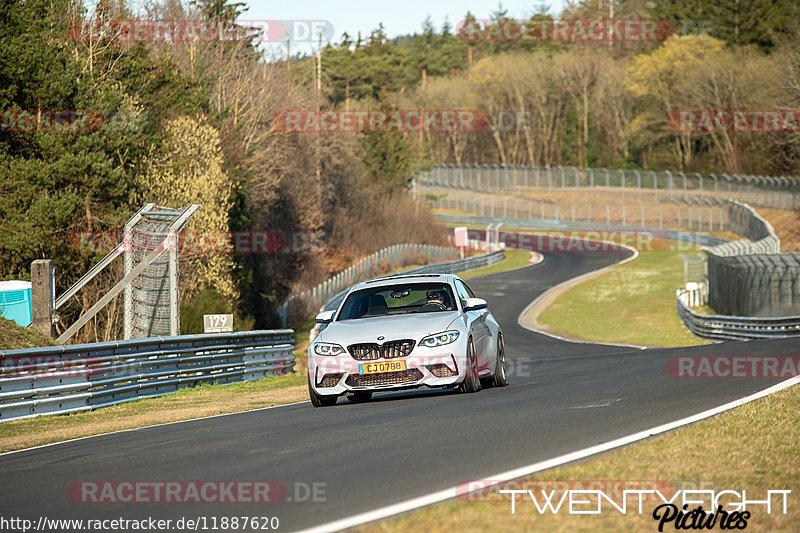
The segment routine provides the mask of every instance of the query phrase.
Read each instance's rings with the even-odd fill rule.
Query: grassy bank
[[[508,489],[530,488],[541,502],[540,490],[551,491],[554,487],[541,482],[548,481],[577,480],[569,487],[575,489],[598,488],[612,494],[613,481],[631,482],[631,490],[651,488],[639,482],[656,482],[668,499],[677,490],[701,489],[747,491],[748,500],[764,499],[767,490],[787,489],[796,491],[800,477],[799,437],[796,429],[800,423],[800,386],[795,386],[715,417],[612,453],[574,465],[558,468],[527,478],[525,483],[509,484]],[[408,531],[427,531],[433,533],[499,531],[546,531],[561,532],[586,531],[658,531],[658,522],[651,517],[657,503],[644,502],[642,516],[630,511],[636,508],[635,500],[629,501],[629,513],[624,516],[604,501],[601,515],[569,515],[565,506],[555,516],[550,512],[540,514],[528,498],[517,497],[516,514],[511,514],[509,496],[492,491],[486,496],[438,504],[398,519],[381,521],[358,529],[361,533],[371,532],[396,533]],[[747,531],[793,532],[800,530],[800,505],[794,492],[789,496],[788,515],[777,508],[778,499],[773,500],[772,514],[767,514],[763,505],[747,506],[752,515],[747,522]],[[602,485],[589,487],[589,481],[603,480]],[[729,510],[734,498],[722,498]],[[664,531],[675,531],[674,522],[665,526]],[[557,503],[563,493],[558,491],[553,501]]]
[[[0,350],[7,350],[48,346],[56,345],[55,341],[45,336],[38,331],[30,327],[25,327],[19,326],[16,322],[0,317]]]
[[[458,273],[461,278],[467,279],[483,275],[495,273],[515,269],[528,265],[531,255],[529,251],[510,249],[505,249],[505,259],[493,265],[464,272]]]
[[[588,340],[607,342],[616,342],[668,347],[705,344],[686,329],[676,313],[675,290],[683,285],[683,262],[679,255],[695,254],[700,248],[676,251],[657,246],[653,248],[660,251],[642,251],[637,259],[620,266],[597,278],[577,285],[562,295],[540,315],[539,322],[553,330]]]

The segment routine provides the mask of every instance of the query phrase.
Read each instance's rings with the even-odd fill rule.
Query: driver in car
[[[428,291],[426,295],[427,298],[426,307],[430,306],[435,307],[441,310],[451,310],[445,303],[445,299],[444,295],[442,291]]]

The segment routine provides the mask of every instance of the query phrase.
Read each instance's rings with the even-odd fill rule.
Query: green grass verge
[[[37,347],[52,346],[57,344],[54,340],[50,339],[31,327],[22,327],[15,322],[0,316],[0,350],[8,350]]]
[[[777,509],[778,498],[773,500],[772,514],[767,514],[764,505],[747,506],[752,515],[747,523],[747,531],[794,532],[800,530],[800,505],[795,494],[800,476],[800,461],[798,427],[800,423],[800,386],[794,386],[704,421],[600,457],[570,466],[553,469],[528,478],[527,486],[541,499],[539,490],[553,491],[553,486],[535,482],[562,480],[582,481],[583,487],[572,485],[573,489],[600,489],[611,493],[606,485],[589,487],[588,482],[595,480],[633,482],[631,489],[647,489],[639,481],[656,482],[664,488],[664,494],[668,499],[677,490],[701,489],[747,491],[747,500],[764,499],[767,490],[794,490],[788,499],[788,515]],[[493,492],[487,496],[435,505],[402,518],[382,521],[356,530],[362,532],[400,533],[406,531],[448,532],[517,531],[545,531],[562,532],[585,531],[658,531],[658,522],[651,517],[656,503],[644,502],[642,515],[637,515],[635,499],[628,502],[629,514],[623,515],[605,502],[601,515],[569,515],[564,507],[556,514],[539,514],[529,499],[524,500],[517,495],[516,514],[511,515],[509,496]],[[675,531],[674,522],[665,526],[664,531]],[[734,498],[723,497],[722,502],[734,502]],[[557,491],[554,503],[564,494]],[[510,489],[524,488],[518,485],[506,487]]]
[[[563,294],[540,315],[538,322],[556,331],[593,341],[629,343],[653,346],[672,347],[705,344],[686,329],[676,312],[675,290],[683,285],[683,263],[679,254],[696,253],[700,248],[690,250],[641,252],[638,258],[596,278],[577,285]]]
[[[505,249],[505,259],[493,265],[477,269],[459,273],[457,274],[463,279],[467,279],[483,275],[495,273],[514,269],[527,265],[531,257],[530,252],[522,250]]]

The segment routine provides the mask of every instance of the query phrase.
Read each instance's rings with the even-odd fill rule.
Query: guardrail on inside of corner
[[[707,315],[698,313],[692,310],[689,305],[689,291],[679,290],[677,296],[677,313],[687,327],[696,337],[717,342],[734,340],[773,339],[789,337],[800,335],[800,316],[778,317],[743,317],[720,315]]]

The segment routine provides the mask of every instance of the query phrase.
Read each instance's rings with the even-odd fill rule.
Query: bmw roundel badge
[[[385,337],[384,336],[380,336],[376,338],[378,339],[377,340],[381,341],[385,339]]]

